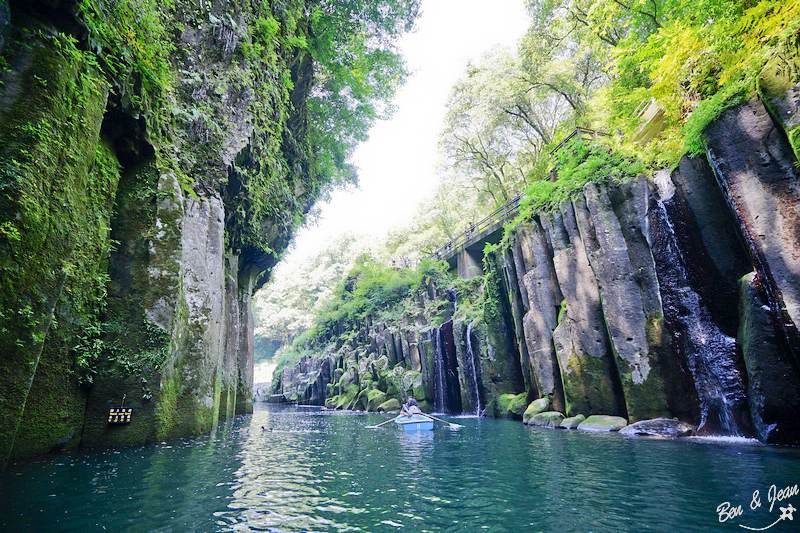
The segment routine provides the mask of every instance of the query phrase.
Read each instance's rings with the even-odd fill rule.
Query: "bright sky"
[[[389,228],[410,223],[419,203],[430,194],[437,181],[435,174],[438,135],[445,112],[445,104],[450,89],[458,78],[462,76],[469,61],[478,62],[484,53],[496,45],[515,47],[529,24],[522,0],[422,0],[422,14],[417,22],[417,31],[403,37],[399,44],[412,75],[398,93],[394,101],[397,110],[390,121],[380,122],[371,130],[369,140],[358,148],[353,159],[359,170],[360,189],[334,192],[330,203],[322,205],[322,218],[318,225],[298,230],[293,255],[306,256],[320,249],[342,233],[385,235]]]

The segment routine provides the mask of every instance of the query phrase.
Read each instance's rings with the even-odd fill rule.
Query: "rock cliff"
[[[307,44],[308,12],[305,2],[186,2],[61,0],[21,2],[0,1],[0,44],[3,68],[0,77],[0,239],[0,466],[10,458],[81,444],[137,443],[209,431],[217,419],[252,410],[252,328],[250,297],[278,261],[293,232],[320,193],[323,178],[316,172],[309,139],[307,101],[313,72]],[[109,408],[123,406],[134,409],[130,424],[108,424]]]
[[[275,390],[289,401],[304,401],[338,408],[386,410],[411,393],[436,412],[473,413],[538,421],[541,413],[568,416],[610,415],[631,422],[674,417],[695,427],[699,434],[754,436],[768,443],[799,444],[800,424],[793,415],[800,403],[800,345],[797,310],[800,281],[800,183],[796,160],[779,120],[774,120],[757,98],[723,113],[706,131],[708,156],[684,157],[674,169],[620,181],[589,182],[568,201],[522,220],[484,260],[485,276],[458,283],[457,297],[447,298],[443,287],[424,296],[449,312],[444,316],[421,313],[422,304],[399,320],[366,325],[346,343],[330,346],[320,370],[307,359],[276,377]],[[778,99],[771,103],[775,109],[791,108]]]

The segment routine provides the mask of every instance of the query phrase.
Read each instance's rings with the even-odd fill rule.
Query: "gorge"
[[[397,54],[386,48],[413,24],[418,6],[414,2],[380,13],[380,24],[365,32],[376,13],[351,14],[364,6],[340,4],[325,13],[313,2],[241,2],[46,0],[29,2],[2,0],[0,4],[0,166],[0,423],[0,468],[13,458],[85,446],[148,443],[167,438],[207,433],[222,419],[252,411],[253,345],[252,294],[263,285],[317,199],[356,177],[345,156],[379,114],[376,109],[405,75]],[[367,58],[358,77],[341,69],[331,47],[343,54],[380,56],[380,70]],[[116,423],[110,409],[132,409],[128,423]],[[359,112],[338,112],[356,104]]]
[[[588,183],[570,200],[517,219],[500,245],[486,247],[483,275],[460,281],[432,273],[392,313],[378,312],[350,322],[342,321],[317,338],[322,356],[307,356],[276,374],[272,387],[273,400],[340,408],[392,412],[408,394],[432,412],[511,417],[538,424],[536,414],[557,412],[561,417],[615,415],[632,422],[671,417],[692,424],[699,435],[753,436],[766,443],[793,444],[800,442],[800,425],[793,414],[800,405],[797,316],[800,281],[800,194],[797,160],[787,136],[794,124],[785,124],[775,109],[796,118],[800,85],[769,102],[754,98],[725,112],[706,129],[707,151],[704,156],[684,157],[674,169]]]
[[[414,25],[420,2],[319,1],[0,0],[0,468],[20,458],[81,448],[147,444],[212,432],[224,420],[252,413],[254,401],[266,400],[360,411],[394,412],[409,393],[428,412],[518,419],[530,425],[559,426],[568,418],[609,415],[631,422],[675,418],[698,434],[750,436],[771,444],[799,444],[800,428],[793,415],[800,405],[800,190],[797,161],[799,88],[796,73],[775,68],[744,91],[749,97],[703,125],[704,152],[685,156],[672,168],[635,167],[611,144],[586,140],[563,146],[552,175],[544,162],[560,122],[537,144],[537,166],[520,170],[518,182],[526,187],[518,217],[506,224],[502,241],[486,248],[467,277],[451,276],[440,262],[424,260],[417,270],[398,268],[396,285],[370,280],[378,295],[369,311],[344,304],[307,336],[303,356],[280,369],[269,389],[253,393],[253,294],[267,284],[299,227],[312,218],[314,205],[336,188],[357,182],[351,154],[375,121],[389,112],[391,97],[408,74],[393,43]],[[571,127],[588,122],[589,86],[552,114]],[[539,202],[528,192],[581,182],[555,201]],[[343,287],[342,297],[360,296],[367,269],[355,269]],[[645,84],[612,114],[630,116],[630,103],[659,84],[642,74]],[[127,422],[108,415],[124,408],[134,413]],[[504,190],[485,193],[508,200],[515,188]],[[553,22],[544,15],[533,26]]]

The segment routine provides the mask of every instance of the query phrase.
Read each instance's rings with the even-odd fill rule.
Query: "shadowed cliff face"
[[[301,49],[278,43],[260,55],[246,53],[255,38],[247,24],[259,16],[292,21],[291,32],[306,32],[304,2],[288,1],[255,13],[247,2],[204,3],[176,2],[165,12],[153,1],[137,2],[135,25],[125,2],[116,2],[97,12],[94,2],[57,1],[0,2],[0,50],[8,67],[0,75],[0,191],[0,267],[3,273],[0,285],[0,349],[5,355],[0,371],[0,466],[12,457],[86,444],[143,443],[167,437],[208,432],[219,418],[252,410],[252,328],[250,299],[289,242],[293,230],[319,194],[319,185],[308,169],[306,101],[313,73],[310,57]],[[108,408],[119,407],[122,401],[135,410],[130,425],[108,425]]]
[[[631,422],[651,418],[677,418],[693,425],[698,434],[755,436],[767,443],[800,443],[800,424],[794,415],[800,405],[800,377],[796,356],[795,294],[800,286],[795,263],[800,259],[798,178],[792,151],[758,101],[728,111],[708,131],[709,157],[683,158],[674,172],[662,171],[651,177],[604,185],[587,184],[572,200],[519,224],[506,245],[485,257],[486,278],[472,293],[460,288],[459,304],[442,328],[430,318],[381,324],[375,332],[362,334],[376,339],[365,348],[359,342],[336,347],[343,356],[337,357],[331,407],[378,408],[378,404],[356,401],[368,389],[380,390],[380,399],[402,399],[412,388],[387,384],[384,375],[402,375],[412,367],[403,343],[384,341],[385,333],[402,336],[411,323],[431,333],[420,340],[423,388],[416,391],[427,406],[443,411],[453,410],[448,394],[461,394],[463,411],[472,413],[480,404],[485,415],[523,418],[522,412],[559,411],[566,415],[616,414]],[[458,368],[458,383],[447,383],[448,368]],[[470,301],[476,294],[483,304],[476,316]],[[456,362],[445,356],[451,337],[451,329]],[[359,368],[381,368],[368,375],[352,369],[357,360]]]

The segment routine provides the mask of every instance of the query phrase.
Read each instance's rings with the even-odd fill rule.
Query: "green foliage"
[[[558,180],[534,182],[525,192],[520,203],[520,213],[518,220],[528,219],[538,211],[554,209],[564,201],[581,191],[588,182],[603,184],[613,181],[621,182],[643,174],[646,165],[634,157],[621,155],[619,146],[615,151],[603,144],[594,144],[575,138],[565,145],[557,154],[557,163]]]
[[[385,240],[385,246],[394,257],[404,256],[410,258],[429,256],[433,251],[444,243],[457,237],[469,223],[483,218],[494,206],[494,202],[482,202],[478,195],[466,194],[464,184],[459,180],[446,180],[438,185],[431,196],[420,203],[411,221],[408,225],[391,228]]]
[[[615,95],[613,99],[605,99],[606,123],[610,123],[634,137],[640,123],[616,111],[623,109],[621,102],[630,95],[654,98],[667,115],[667,126],[652,145],[639,150],[643,160],[654,166],[671,166],[685,152],[695,155],[705,150],[702,130],[725,110],[753,94],[766,64],[773,58],[788,80],[800,81],[798,54],[799,47],[800,11],[796,2],[783,3],[770,0],[740,2],[663,0],[657,6],[662,16],[659,26],[651,31],[644,40],[621,40],[615,48],[610,66],[616,74],[607,91]],[[593,104],[602,104],[598,98]]]
[[[541,172],[546,168],[547,153],[545,149],[553,140],[560,123],[570,118],[568,106],[562,99],[551,99],[542,88],[530,80],[520,60],[505,49],[495,49],[486,55],[479,65],[469,65],[464,77],[456,82],[447,101],[447,111],[440,137],[439,148],[443,157],[442,168],[448,180],[462,191],[467,190],[480,201],[490,203],[490,208],[505,203],[524,187],[526,178]]]
[[[77,344],[73,347],[74,363],[72,374],[80,385],[91,386],[98,374],[121,371],[125,374],[138,373],[153,369],[157,370],[166,359],[168,343],[168,334],[161,329],[146,322],[134,332],[127,326],[118,322],[102,322],[96,321],[87,326],[77,339]]]
[[[364,236],[345,234],[332,242],[328,247],[309,257],[290,256],[273,273],[273,279],[257,293],[253,301],[256,341],[270,339],[276,341],[278,345],[288,345],[296,338],[311,327],[314,316],[318,313],[324,303],[332,297],[336,287],[340,285],[358,256],[367,253],[374,257],[380,257],[379,245]]]
[[[384,310],[401,300],[420,284],[422,277],[421,273],[408,269],[392,269],[366,261],[356,265],[337,289],[333,300],[324,306],[316,321],[314,330],[317,337],[331,339],[357,325],[369,314],[379,310]]]
[[[317,83],[309,104],[311,119],[310,141],[317,149],[318,172],[326,176],[335,184],[356,183],[356,169],[348,160],[357,144],[366,140],[368,131],[376,119],[388,117],[392,109],[389,102],[407,75],[401,56],[394,48],[394,43],[401,34],[411,30],[419,13],[419,0],[383,0],[376,2],[365,0],[321,0],[310,14],[311,53],[315,61]]]
[[[99,50],[98,57],[110,78],[116,80],[125,80],[134,71],[142,76],[145,92],[140,97],[159,97],[170,90],[173,85],[174,77],[168,58],[175,50],[175,45],[168,37],[161,10],[172,8],[172,0],[158,2],[154,0],[118,0],[114,2],[101,4],[98,0],[82,0],[77,4],[78,12],[90,30],[89,39],[91,49]]]
[[[314,319],[312,327],[297,337],[290,347],[284,345],[277,358],[276,376],[285,365],[291,365],[301,357],[318,353],[321,346],[338,339],[347,339],[361,330],[368,316],[395,316],[403,311],[404,302],[430,283],[436,286],[446,286],[453,281],[447,273],[447,264],[440,261],[422,261],[416,270],[387,268],[364,257],[350,271],[336,290],[332,298],[324,303]]]

